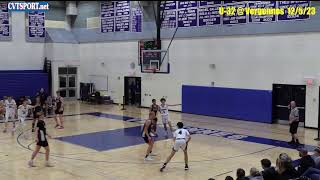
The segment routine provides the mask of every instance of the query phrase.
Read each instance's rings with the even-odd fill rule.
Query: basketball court
[[[270,125],[241,121],[234,124],[234,120],[172,112],[171,116],[174,122],[183,121],[190,130],[193,139],[189,146],[190,168],[188,172],[184,171],[183,153],[179,152],[163,173],[158,172],[161,165],[171,150],[172,140],[165,138],[163,128],[159,127],[159,133],[154,150],[158,154],[153,162],[145,162],[143,159],[146,147],[140,135],[141,125],[147,117],[148,109],[128,108],[123,112],[117,105],[92,105],[76,102],[68,102],[66,106],[66,121],[64,130],[54,130],[54,123],[52,118],[47,120],[48,131],[54,138],[49,140],[52,155],[51,159],[55,166],[51,168],[43,168],[44,157],[43,153],[35,162],[37,167],[30,169],[27,165],[27,161],[34,147],[34,142],[30,139],[25,139],[19,134],[12,136],[8,134],[3,135],[1,139],[1,179],[40,179],[44,178],[53,179],[140,179],[152,176],[155,179],[207,179],[211,177],[222,179],[228,175],[234,176],[236,169],[240,166],[248,171],[252,167],[261,168],[259,163],[262,158],[268,158],[274,162],[280,153],[285,152],[298,160],[298,152],[288,144],[287,126],[281,125]],[[300,129],[299,136],[303,142],[307,144],[310,149],[317,145],[312,139],[316,135],[316,130]],[[32,132],[28,130],[23,132],[28,134]],[[32,125],[28,121],[28,127]]]

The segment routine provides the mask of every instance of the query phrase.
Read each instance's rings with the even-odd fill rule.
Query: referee
[[[288,143],[291,144],[295,144],[299,145],[300,144],[298,139],[297,132],[299,124],[299,111],[297,107],[296,108],[296,103],[295,101],[291,101],[288,107],[290,108],[289,122],[290,126],[290,131],[292,138],[292,140]]]

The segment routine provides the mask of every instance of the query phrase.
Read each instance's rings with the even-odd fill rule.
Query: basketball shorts
[[[44,147],[50,146],[48,144],[48,141],[46,140],[44,141],[40,141],[36,144],[39,146]]]
[[[149,144],[149,141],[148,136],[143,136],[142,138],[144,139],[145,143]]]
[[[160,117],[162,117],[162,120],[163,124],[168,124],[169,122],[169,116],[168,115],[164,115]]]
[[[294,122],[290,124],[290,133],[292,134],[296,134],[298,129],[299,123],[300,122]]]
[[[55,114],[60,115],[64,114],[63,113],[63,111],[55,110]]]
[[[18,117],[20,122],[20,123],[24,124],[26,117],[27,116],[20,116]]]
[[[181,150],[185,151],[187,147],[186,140],[184,139],[176,139],[174,145],[173,146],[173,150],[176,152],[178,152],[179,149],[183,149]]]
[[[10,118],[11,119],[14,119],[15,117],[15,111],[13,110],[7,110],[5,116],[5,122],[8,122]]]

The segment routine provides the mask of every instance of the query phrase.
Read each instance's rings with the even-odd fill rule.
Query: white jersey
[[[20,105],[18,109],[18,116],[26,117],[28,114],[28,110],[32,108],[32,106],[28,105],[26,105],[28,106]]]
[[[179,139],[183,139],[187,140],[188,137],[189,139],[190,133],[189,134],[188,130],[181,128],[182,129],[178,129],[173,133],[173,137],[174,136],[176,140]]]
[[[15,111],[16,105],[15,99],[14,101],[13,98],[9,103],[9,100],[5,100],[5,107],[7,112]]]
[[[169,115],[168,106],[167,104],[164,105],[160,104],[159,109],[161,115],[164,116],[168,116]]]

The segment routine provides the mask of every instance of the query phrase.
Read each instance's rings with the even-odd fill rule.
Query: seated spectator
[[[314,149],[314,154],[311,156],[315,162],[315,167],[318,169],[320,169],[320,147],[316,147],[318,148]]]
[[[228,176],[224,179],[227,180],[234,180],[233,177],[229,176]]]
[[[291,157],[290,157],[285,153],[281,153],[276,161],[277,171],[277,175],[276,180],[286,180],[293,179],[299,177],[297,172],[292,165],[292,161]]]
[[[261,165],[263,169],[263,171],[261,173],[264,179],[265,180],[274,180],[277,174],[275,168],[271,166],[271,161],[268,159],[262,159],[261,161]]]
[[[300,163],[298,166],[298,174],[301,175],[305,172],[306,172],[308,168],[313,167],[315,167],[315,163],[311,156],[309,154],[308,156],[308,151],[304,148],[300,148],[298,149],[299,153],[300,158],[301,156]]]
[[[241,168],[237,169],[237,179],[235,180],[249,180],[249,178],[247,177],[245,177],[245,170]]]
[[[319,180],[320,178],[320,170],[315,168],[310,168],[304,173],[303,173],[301,177],[306,177],[311,179],[312,180]]]
[[[263,180],[263,177],[260,173],[257,168],[251,168],[250,170],[250,174],[249,179],[252,180]]]

